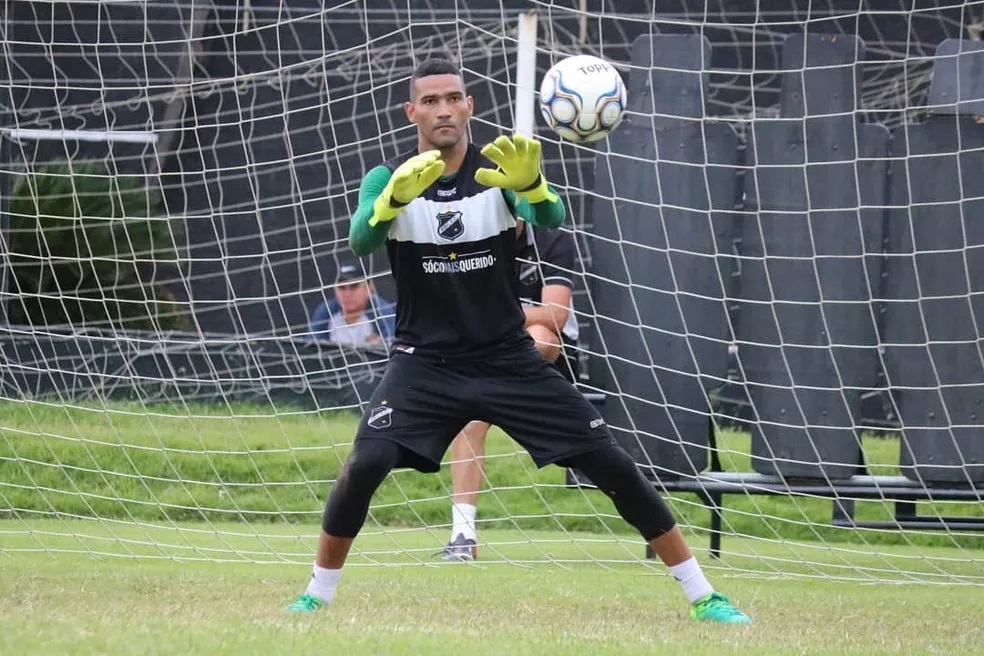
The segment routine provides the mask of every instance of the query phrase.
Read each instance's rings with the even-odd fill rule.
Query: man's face
[[[460,142],[466,135],[467,125],[473,111],[473,98],[465,94],[464,82],[460,76],[447,74],[426,76],[413,81],[411,101],[404,104],[407,118],[418,126],[418,130],[423,139],[435,149],[448,149]]]
[[[339,284],[335,288],[335,294],[342,311],[347,314],[354,314],[364,312],[368,306],[369,299],[371,294],[369,283],[364,281]]]

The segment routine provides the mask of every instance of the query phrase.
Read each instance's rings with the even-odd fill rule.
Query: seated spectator
[[[365,277],[358,265],[344,264],[339,269],[333,297],[323,302],[312,312],[309,325],[311,334],[316,340],[350,344],[371,344],[389,342],[393,336],[395,328],[394,305],[376,294],[373,283]]]

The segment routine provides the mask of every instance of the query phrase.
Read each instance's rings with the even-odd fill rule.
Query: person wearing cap
[[[392,303],[376,294],[373,284],[362,272],[361,267],[353,264],[344,264],[339,268],[333,297],[319,304],[312,313],[309,324],[311,335],[321,341],[350,344],[370,344],[387,342],[392,338],[395,328],[395,309]]]

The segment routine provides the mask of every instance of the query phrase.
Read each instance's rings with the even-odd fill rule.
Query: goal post
[[[537,91],[537,83],[536,79],[537,61],[538,15],[534,12],[526,12],[519,15],[517,23],[515,111],[515,131],[520,134],[531,136],[535,134]]]
[[[10,142],[0,133],[0,173],[0,259],[0,312],[0,326],[7,325],[6,301],[8,289],[8,249],[5,238],[8,228],[8,216],[12,186],[7,163],[11,161],[11,154]],[[8,108],[6,102],[0,101],[0,130],[6,131],[12,119],[12,113]]]
[[[572,275],[583,393],[602,401],[606,421],[670,504],[688,538],[721,574],[981,586],[984,582],[984,443],[980,439],[983,232],[976,220],[984,194],[980,80],[968,72],[983,64],[972,9],[841,11],[837,2],[814,2],[810,13],[773,9],[732,16],[690,9],[660,16],[627,3],[616,12],[578,3],[495,0],[347,3],[249,1],[235,3],[7,3],[3,35],[10,110],[0,125],[0,180],[44,180],[0,195],[6,301],[24,320],[0,323],[0,553],[82,553],[126,557],[309,565],[323,505],[351,445],[358,418],[388,360],[385,346],[325,342],[310,325],[314,309],[333,300],[340,267],[353,264],[370,279],[382,314],[396,291],[384,254],[354,260],[345,242],[363,171],[417,144],[402,108],[413,65],[436,52],[454,55],[476,100],[472,137],[480,142],[514,130],[542,140],[546,176],[565,198],[578,257]],[[559,467],[538,470],[515,442],[492,430],[477,518],[483,563],[613,567],[663,572],[602,492],[569,480]],[[372,567],[430,564],[449,536],[451,489],[447,466],[436,476],[394,471],[376,495],[351,562]],[[535,113],[538,82],[551,63],[576,53],[601,56],[621,70],[630,100],[624,121],[608,140],[584,146],[561,142]],[[104,166],[49,173],[65,160]]]

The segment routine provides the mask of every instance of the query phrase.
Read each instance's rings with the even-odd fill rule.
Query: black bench
[[[695,493],[711,512],[710,533],[710,554],[716,558],[720,556],[721,548],[723,497],[728,494],[743,494],[827,497],[832,499],[832,525],[853,528],[984,531],[984,517],[943,517],[917,514],[916,502],[922,500],[981,502],[984,498],[984,489],[953,486],[927,486],[902,476],[857,475],[841,480],[789,479],[761,474],[717,471],[711,470],[690,478],[659,480],[654,483],[661,491]],[[855,500],[893,500],[895,504],[895,519],[890,521],[858,520],[854,517]],[[647,544],[646,555],[650,559],[653,555]]]
[[[943,517],[918,514],[916,501],[947,501],[984,502],[984,488],[950,484],[926,484],[901,476],[882,476],[859,474],[843,479],[794,479],[749,472],[728,472],[721,469],[712,427],[709,432],[710,469],[695,476],[687,477],[672,476],[656,478],[653,483],[662,492],[683,492],[696,494],[710,511],[710,554],[717,559],[721,555],[722,515],[725,494],[828,497],[832,499],[832,525],[853,528],[939,530],[984,531],[984,517]],[[857,520],[854,515],[856,500],[894,500],[894,521]],[[567,470],[566,483],[571,487],[595,487],[577,471]],[[605,394],[586,392],[583,396],[599,407],[605,403]],[[645,557],[653,559],[654,555],[647,544]]]

